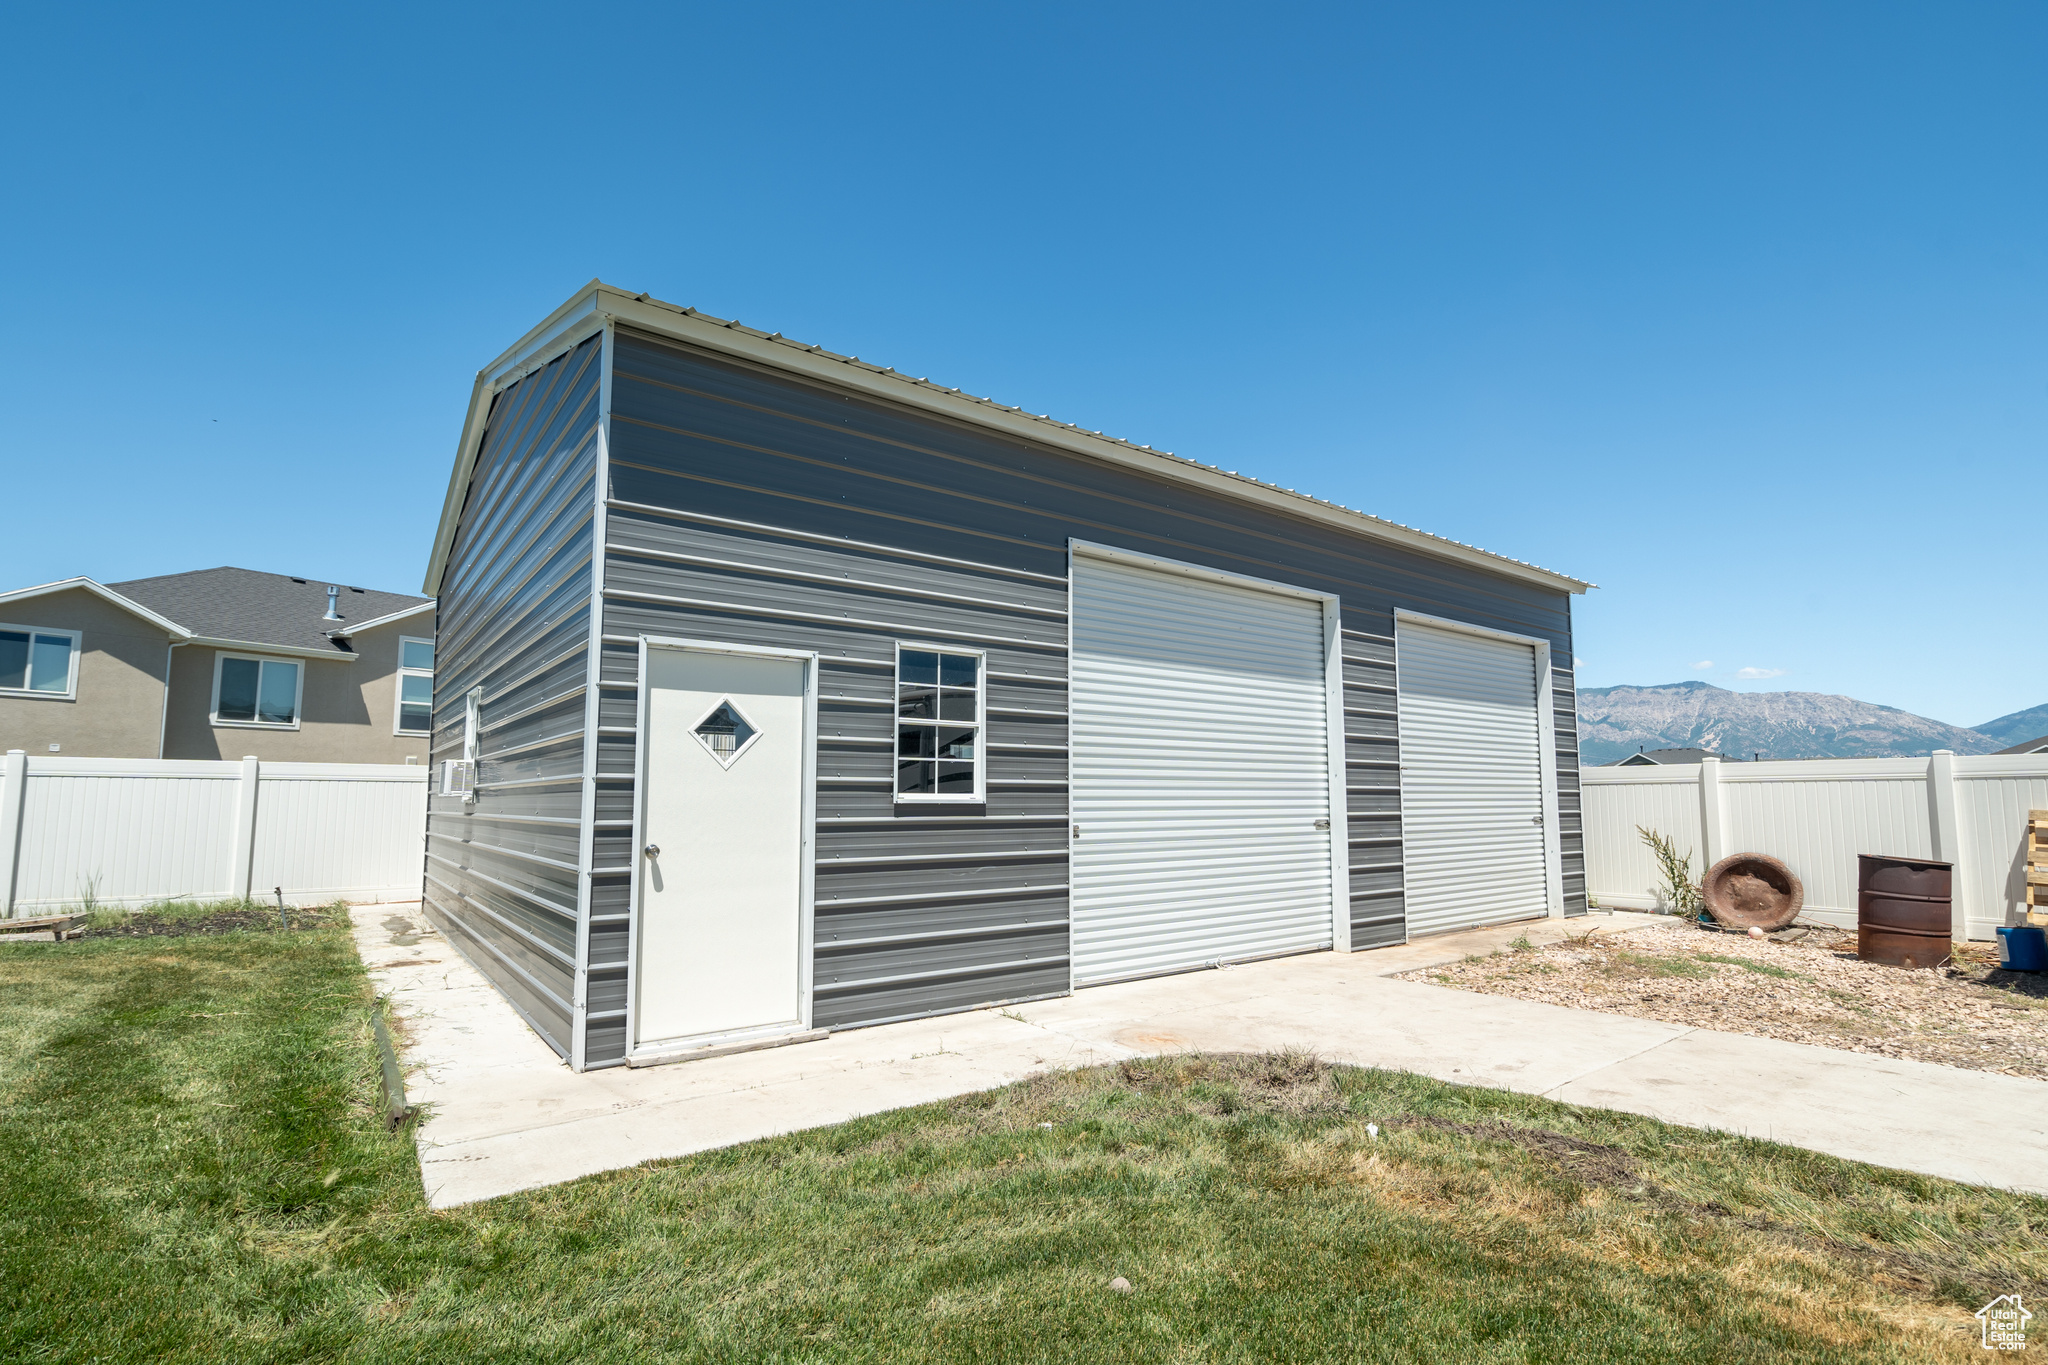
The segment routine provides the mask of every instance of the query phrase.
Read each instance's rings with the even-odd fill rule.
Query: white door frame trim
[[[1537,711],[1546,887],[1546,896],[1549,918],[1564,918],[1565,911],[1562,887],[1562,863],[1555,725],[1551,680],[1551,645],[1548,640],[1397,608],[1394,612],[1396,643],[1396,711],[1399,715],[1399,626],[1403,621],[1527,646],[1533,648]],[[1406,843],[1404,837],[1404,902],[1405,892]]]
[[[1069,746],[1069,876],[1071,908],[1073,803],[1072,661],[1074,657],[1073,624],[1076,617],[1074,560],[1084,556],[1308,600],[1320,605],[1323,628],[1331,883],[1330,925],[1333,951],[1352,952],[1349,864],[1349,825],[1344,712],[1341,601],[1338,596],[1292,584],[1128,550],[1070,537],[1068,559]],[[1075,958],[1070,948],[1070,993],[1074,988]]]
[[[645,634],[639,636],[637,658],[639,679],[636,690],[635,752],[632,866],[629,895],[626,1054],[629,1059],[640,1052],[638,1029],[639,957],[646,812],[649,789],[647,778],[649,694],[648,654],[653,648],[801,661],[805,665],[804,732],[801,742],[801,865],[799,879],[799,1003],[798,1032],[811,1030],[813,1011],[815,908],[817,751],[819,676],[818,652]],[[656,1040],[648,1054],[674,1054],[676,1040]]]

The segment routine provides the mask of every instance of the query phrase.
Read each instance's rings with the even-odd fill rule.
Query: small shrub
[[[1700,883],[1692,871],[1692,850],[1679,853],[1673,840],[1653,830],[1638,825],[1638,834],[1650,848],[1664,877],[1664,882],[1660,888],[1666,900],[1677,913],[1696,916],[1703,906]]]

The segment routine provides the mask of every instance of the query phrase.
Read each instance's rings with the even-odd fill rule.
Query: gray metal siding
[[[620,331],[615,348],[603,629],[600,803],[630,819],[636,635],[641,631],[819,650],[821,665],[816,1022],[830,1026],[869,1023],[1063,991],[1067,983],[1064,753],[1066,738],[1066,545],[1073,536],[1337,594],[1342,598],[1353,944],[1366,947],[1404,938],[1392,614],[1398,607],[1544,638],[1569,658],[1568,595],[984,430]],[[903,638],[987,649],[990,663],[989,800],[983,813],[894,805],[889,783],[893,646]],[[603,989],[624,998],[625,865],[593,886],[591,1007]],[[588,1061],[623,1056],[624,1026],[603,1035],[593,1013]],[[629,839],[600,840],[630,858]]]
[[[1588,911],[1583,829],[1581,813],[1575,675],[1572,669],[1552,666],[1551,677],[1559,810],[1562,887],[1566,915],[1585,915]],[[1563,657],[1571,657],[1568,647]]]
[[[1351,939],[1354,950],[1400,943],[1406,938],[1399,804],[1399,753],[1394,642],[1392,635],[1346,627],[1342,634],[1350,869]]]
[[[583,699],[588,685],[600,345],[594,338],[505,390],[495,401],[454,542],[438,611],[434,761],[461,756],[466,693],[483,687],[477,800],[430,797],[425,894],[428,918],[513,1002],[546,1040],[566,1056],[572,1050],[585,734]]]

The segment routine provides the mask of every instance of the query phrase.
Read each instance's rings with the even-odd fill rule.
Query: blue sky
[[[81,573],[106,581],[223,563],[416,591],[474,370],[593,275],[1260,477],[1601,583],[1577,612],[1582,686],[1703,678],[1726,686],[1840,692],[1966,725],[2048,700],[2048,633],[2039,628],[2048,361],[2048,9],[2033,3],[1864,5],[808,6],[17,8],[0,88],[7,152],[1,190],[0,581],[11,587]]]

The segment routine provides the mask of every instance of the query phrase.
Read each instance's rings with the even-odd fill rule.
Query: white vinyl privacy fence
[[[1998,925],[2021,922],[2025,900],[2024,852],[2030,809],[2048,809],[2048,755],[1958,757],[1944,751],[1927,758],[1818,760],[1592,768],[1581,771],[1588,891],[1603,907],[1650,908],[1659,905],[1660,873],[1636,829],[1647,827],[1674,838],[1681,851],[1692,849],[1696,874],[1728,854],[1757,851],[1783,860],[1804,883],[1806,917],[1847,927],[1856,925],[1858,854],[1888,854],[1953,862],[1955,936],[1988,940]]]
[[[421,890],[428,767],[319,763],[43,758],[13,750],[0,768],[0,919],[49,913],[90,900],[112,905],[135,905],[168,898],[268,897],[280,886],[291,904],[416,899]]]

